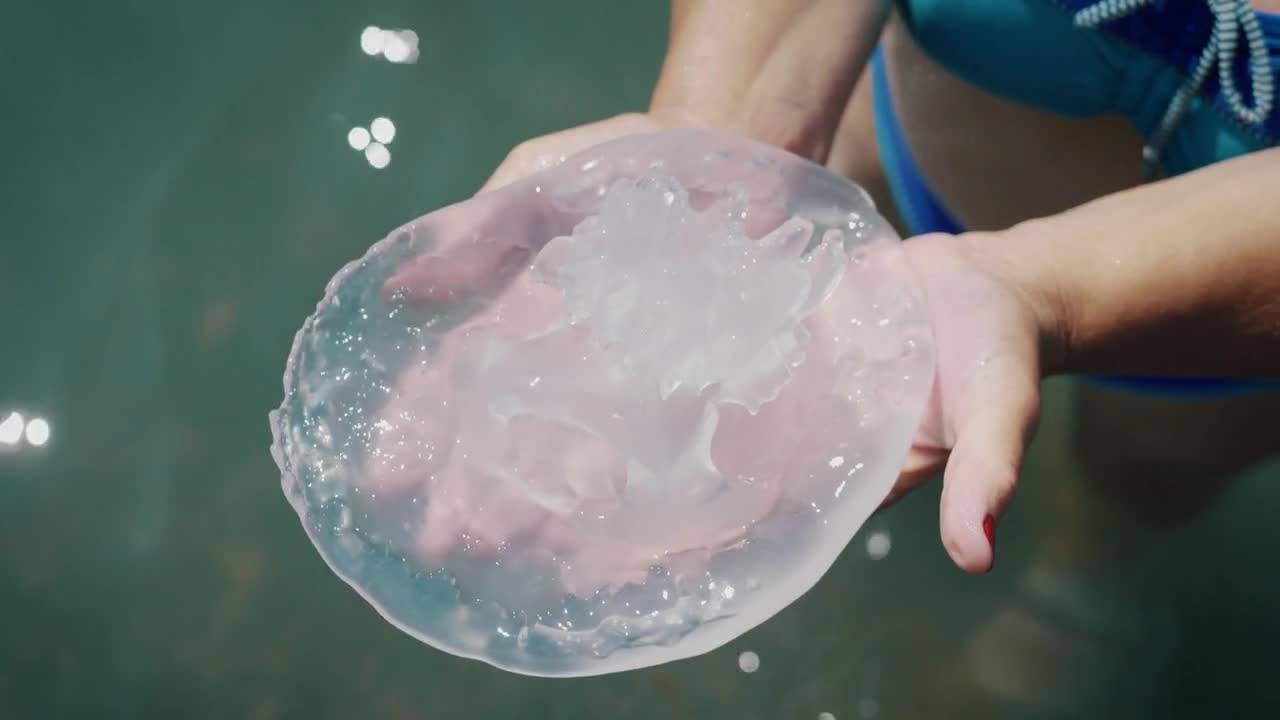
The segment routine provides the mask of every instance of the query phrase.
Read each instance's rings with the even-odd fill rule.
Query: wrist
[[[1050,218],[1020,224],[1003,231],[965,234],[959,238],[974,265],[990,275],[1017,297],[1033,319],[1039,347],[1041,377],[1075,372],[1072,366],[1072,340],[1078,319],[1072,309],[1077,306],[1072,289],[1060,271],[1060,259],[1054,257],[1056,227]]]
[[[834,126],[824,118],[824,109],[791,104],[776,96],[759,97],[761,89],[747,85],[740,87],[702,87],[696,80],[687,78],[669,79],[664,76],[655,91],[647,112],[664,125],[707,129],[734,133],[790,152],[815,162],[824,162],[834,135]]]
[[[888,0],[851,3],[846,0],[792,0],[747,6],[730,0],[704,0],[676,4],[669,45],[650,103],[650,113],[664,122],[733,132],[781,148],[816,162],[825,162],[841,118],[861,70],[874,47],[888,13]]]
[[[1045,374],[1157,375],[1188,377],[1274,377],[1280,346],[1280,273],[1279,210],[1259,192],[1280,182],[1280,150],[1254,153],[1156,183],[1114,193],[1056,215],[1023,223],[979,241],[985,258],[1036,309]]]

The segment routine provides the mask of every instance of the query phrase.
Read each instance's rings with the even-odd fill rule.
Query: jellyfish
[[[391,624],[434,648],[530,676],[586,676],[636,669],[702,654],[733,640],[794,602],[817,582],[890,491],[922,415],[933,376],[932,335],[919,289],[893,232],[863,190],[817,165],[737,135],[683,129],[629,136],[596,146],[521,181],[420,217],[393,232],[336,274],[294,340],[284,373],[284,401],[269,417],[284,492],[324,561]]]

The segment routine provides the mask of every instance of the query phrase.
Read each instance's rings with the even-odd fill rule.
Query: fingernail
[[[987,572],[994,566],[994,546],[995,520],[993,514],[986,514],[982,523],[982,528],[991,549],[992,555],[992,562]]]

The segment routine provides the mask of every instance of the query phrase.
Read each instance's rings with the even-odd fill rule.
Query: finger
[[[594,188],[615,175],[639,172],[641,167],[628,168],[629,153],[647,153],[653,160],[661,159],[682,180],[697,183],[696,192],[726,201],[729,196],[741,193],[747,203],[741,215],[747,235],[758,238],[778,227],[785,218],[783,202],[785,179],[774,163],[751,162],[753,155],[730,142],[726,159],[694,162],[689,144],[703,138],[687,138],[653,146],[615,145],[601,153],[604,158],[622,162],[605,163],[612,170],[592,179],[591,203],[575,208],[562,204],[551,206],[536,188],[505,186],[506,195],[488,194],[427,216],[416,230],[434,239],[437,250],[405,261],[383,286],[385,300],[415,303],[454,303],[503,287],[512,276],[528,266],[534,254],[552,237],[569,232],[584,214],[595,210],[599,200]],[[490,190],[545,165],[539,148],[552,148],[568,156],[628,134],[656,129],[657,122],[644,116],[621,116],[609,120],[545,137],[517,148],[485,187]]]
[[[529,247],[491,242],[478,242],[453,248],[446,255],[423,255],[405,262],[385,282],[383,288],[384,298],[395,301],[406,301],[414,303],[454,303],[478,293],[493,292],[503,285],[518,270],[528,264],[532,251]]]
[[[637,113],[620,115],[604,120],[540,137],[521,144],[512,150],[481,188],[480,194],[509,184],[535,172],[558,165],[570,156],[591,147],[628,134],[654,131],[659,128],[659,123],[649,116]]]
[[[477,293],[490,292],[502,286],[513,273],[526,266],[532,255],[551,237],[570,228],[576,217],[552,217],[542,200],[522,191],[499,202],[491,197],[479,198],[430,214],[417,231],[433,236],[439,249],[404,262],[383,285],[384,299],[419,303],[453,303]],[[536,139],[516,146],[481,189],[481,193],[504,187],[532,173],[557,165],[575,153],[624,135],[657,130],[659,122],[642,114],[623,115]]]
[[[953,561],[963,570],[974,573],[988,572],[994,563],[995,525],[1013,495],[1027,445],[1034,431],[1039,409],[1038,370],[1030,350],[997,362],[989,362],[976,373],[966,393],[966,406],[955,422],[956,439],[945,468],[940,509],[940,525],[943,544]]]
[[[937,476],[943,467],[949,452],[943,449],[912,447],[893,488],[885,499],[873,513],[873,516],[891,508],[912,491],[927,481]]]
[[[514,186],[503,193],[476,198],[435,211],[414,222],[412,232],[415,237],[423,238],[429,250],[401,261],[383,284],[382,295],[385,303],[444,304],[464,302],[475,296],[497,291],[529,263],[542,244],[563,230],[567,219],[555,217],[531,188]]]

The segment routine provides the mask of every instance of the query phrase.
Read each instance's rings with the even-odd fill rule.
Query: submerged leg
[[[1079,380],[1073,387],[1074,406],[1067,442],[1069,474],[1053,487],[1040,546],[1018,581],[1017,590],[973,636],[967,658],[975,682],[991,700],[1039,711],[1092,709],[1132,714],[1153,706],[1167,685],[1162,679],[1178,660],[1178,605],[1172,593],[1171,573],[1183,562],[1178,541],[1239,476],[1257,464],[1280,455],[1280,436],[1274,432],[1274,420],[1280,412],[1280,393],[1206,397],[1155,396]]]

